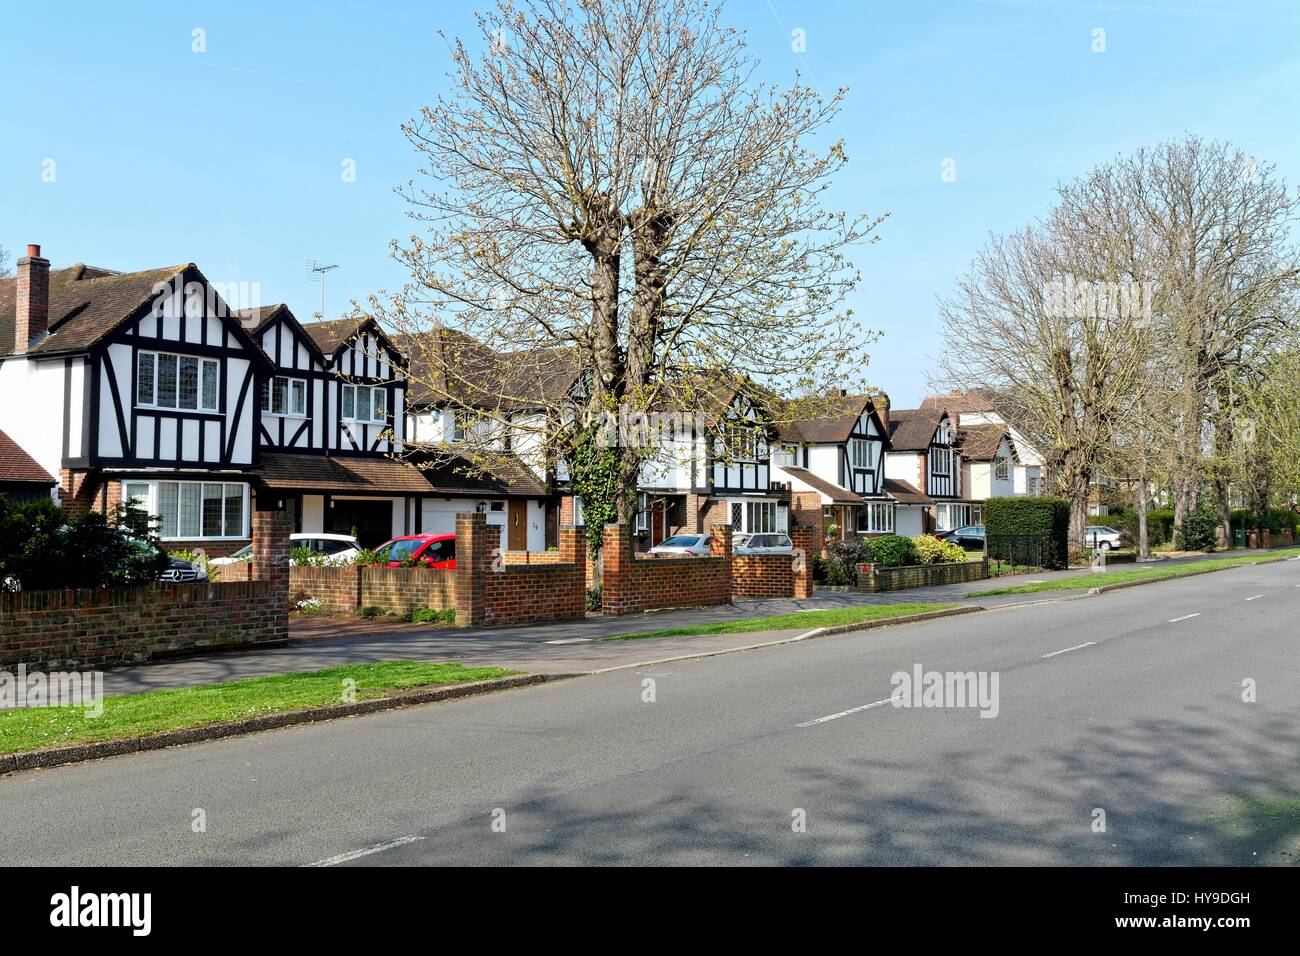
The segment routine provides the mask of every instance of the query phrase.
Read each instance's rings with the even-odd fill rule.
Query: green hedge
[[[1035,553],[1040,556],[1041,566],[1047,569],[1064,569],[1068,564],[1069,503],[1063,499],[1051,497],[1017,497],[1013,498],[991,498],[984,503],[984,520],[990,557],[996,560],[1011,560],[1014,550],[1018,555],[1026,552],[1026,544],[1038,539]]]

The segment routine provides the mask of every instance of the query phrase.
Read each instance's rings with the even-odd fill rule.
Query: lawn
[[[799,612],[782,615],[722,621],[655,631],[636,632],[605,637],[604,641],[619,641],[651,638],[798,629],[803,630],[847,624],[882,620],[907,615],[950,608],[953,604],[898,604],[840,608],[817,611]]]
[[[355,700],[383,698],[391,691],[485,680],[514,675],[520,672],[494,667],[467,668],[457,663],[430,664],[404,660],[394,660],[241,680],[212,685],[106,697],[101,717],[88,717],[78,708],[20,708],[0,711],[0,754],[138,736],[288,711],[302,710],[344,702],[344,680],[355,680]]]
[[[1217,570],[1242,565],[1249,565],[1280,558],[1300,556],[1300,547],[1278,551],[1264,551],[1256,555],[1210,560],[1187,564],[1078,575],[1040,582],[974,592],[966,595],[971,598],[1011,594],[1023,594],[1062,590],[1084,590],[1107,585],[1134,581],[1175,577],[1193,571]]]

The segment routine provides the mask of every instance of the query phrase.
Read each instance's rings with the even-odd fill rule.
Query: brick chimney
[[[49,289],[49,261],[41,256],[40,245],[28,244],[26,256],[17,261],[16,307],[13,350],[15,354],[25,353],[34,340],[44,336],[48,329]]]
[[[872,403],[884,427],[887,437],[889,432],[889,414],[890,400],[888,395],[884,391],[875,394],[871,397]]]

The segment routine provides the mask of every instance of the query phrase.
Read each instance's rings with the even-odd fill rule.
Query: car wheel
[[[1107,541],[1103,541],[1100,545],[1100,550],[1105,552],[1111,550],[1111,544]]]

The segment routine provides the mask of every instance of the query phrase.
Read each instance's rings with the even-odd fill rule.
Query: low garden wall
[[[820,535],[811,528],[792,528],[790,534],[794,553],[790,555],[777,554],[737,555],[733,553],[731,565],[731,596],[732,600],[779,598],[807,598],[813,595],[812,572],[812,558],[820,549]]]
[[[159,584],[128,588],[19,592],[0,595],[0,668],[19,664],[68,667],[125,664],[188,652],[267,645],[287,641],[287,612],[283,590],[272,582],[258,580],[243,582],[200,584]]]
[[[150,584],[136,587],[47,591],[26,591],[0,594],[0,668],[23,664],[50,667],[104,666],[144,661],[161,656],[282,643],[288,639],[288,596],[289,522],[284,512],[255,511],[252,516],[254,555],[244,575],[252,580],[191,584]]]
[[[501,527],[487,525],[485,515],[476,512],[456,515],[457,567],[454,573],[456,621],[464,625],[506,625],[581,618],[586,614],[586,587],[584,563],[581,557],[581,529],[572,526],[558,528],[558,551],[533,553],[523,560],[518,557],[523,553],[499,551]]]
[[[927,586],[962,583],[986,579],[988,575],[987,563],[981,559],[973,561],[916,565],[875,569],[874,573],[860,572],[857,590],[871,592],[880,592]]]
[[[630,527],[625,524],[606,525],[604,539],[602,605],[606,615],[623,615],[653,609],[708,606],[729,603],[731,599],[732,577],[732,533],[730,525],[715,525],[710,530],[712,555],[707,557],[660,557],[638,556],[635,552]]]

